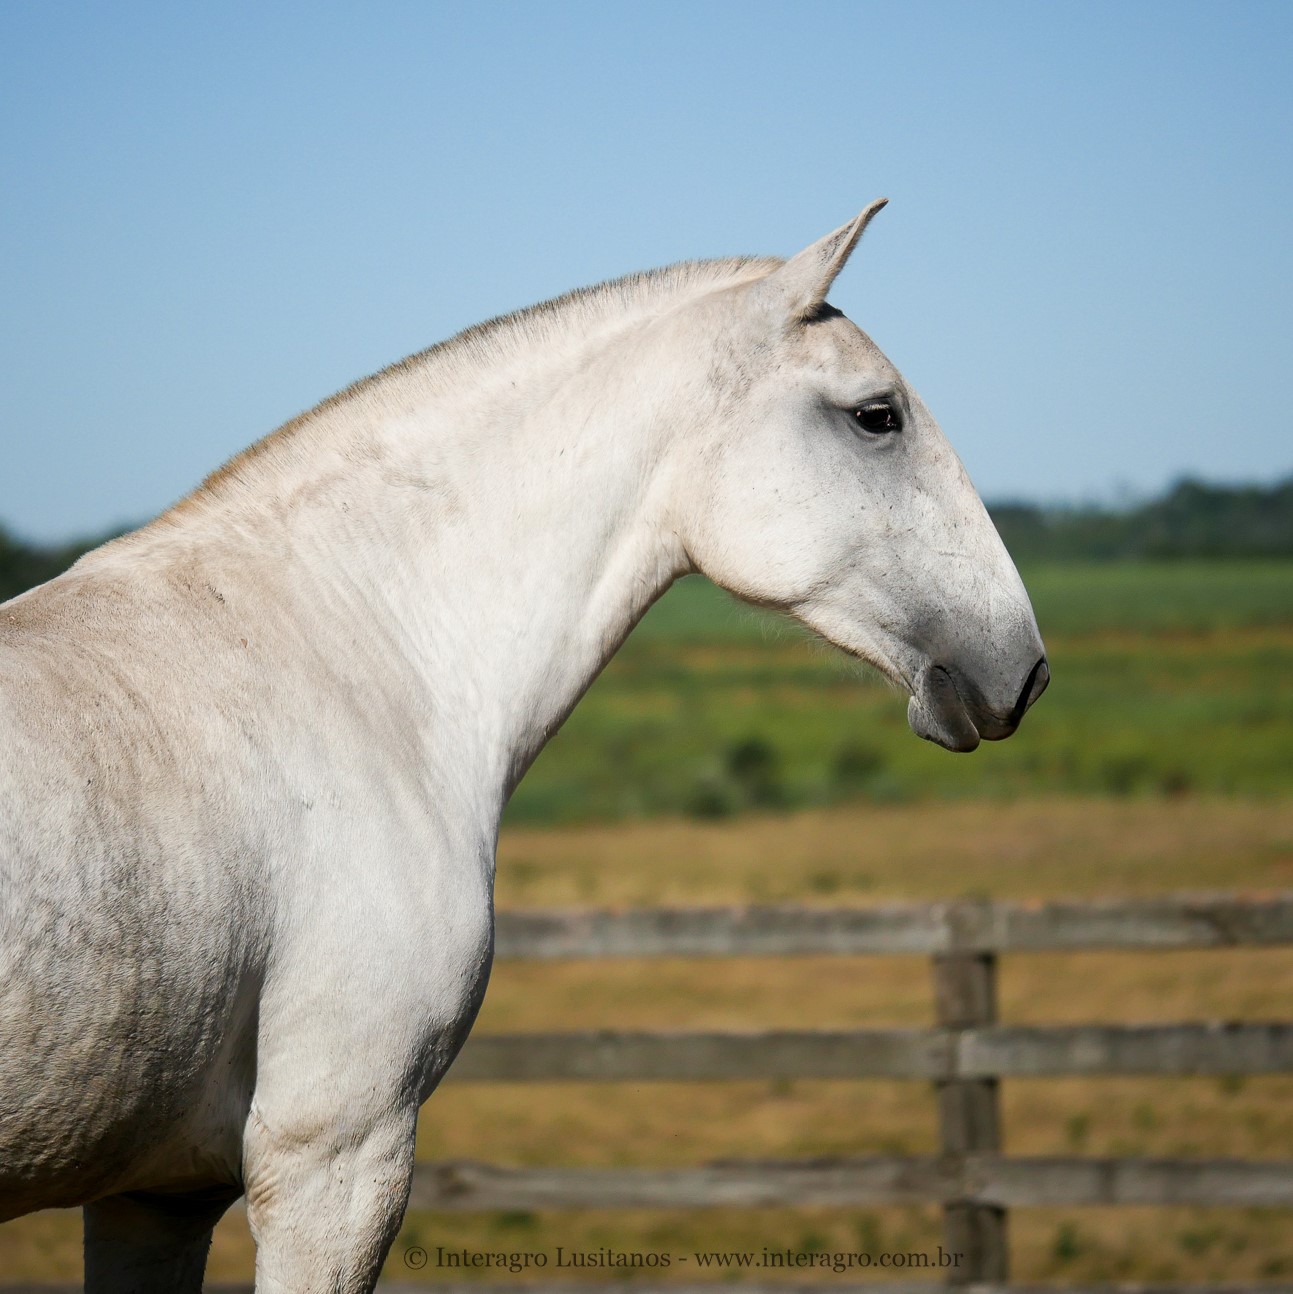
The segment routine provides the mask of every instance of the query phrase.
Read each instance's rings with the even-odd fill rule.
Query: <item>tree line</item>
[[[1096,505],[1056,507],[1019,502],[990,503],[989,510],[1012,555],[1020,562],[1208,558],[1293,557],[1293,481],[1292,477],[1270,486],[1223,486],[1185,478],[1154,501],[1119,507]],[[113,535],[53,545],[25,543],[0,525],[0,602],[61,573],[84,553]]]
[[[1008,548],[1018,561],[1057,561],[1212,558],[1293,557],[1293,481],[1292,477],[1270,486],[1222,486],[1191,479],[1182,479],[1156,500],[1129,506],[1042,507],[1025,503],[998,503],[989,509]]]
[[[53,545],[32,544],[20,540],[0,525],[0,601],[6,600],[61,573],[84,553],[115,536],[115,532],[88,539],[75,540]]]

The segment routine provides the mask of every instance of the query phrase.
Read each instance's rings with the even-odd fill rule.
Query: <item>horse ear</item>
[[[888,203],[886,197],[872,202],[855,218],[797,254],[772,273],[760,285],[760,293],[779,314],[798,320],[806,318],[825,302],[827,294],[873,216]]]

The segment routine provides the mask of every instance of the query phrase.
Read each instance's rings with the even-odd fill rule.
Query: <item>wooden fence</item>
[[[498,957],[551,960],[576,958],[922,954],[931,956],[938,1026],[924,1029],[771,1030],[747,1032],[588,1032],[474,1036],[450,1072],[449,1081],[665,1080],[831,1078],[894,1078],[932,1081],[938,1090],[940,1155],[741,1162],[669,1169],[501,1168],[465,1162],[421,1165],[414,1182],[412,1208],[449,1210],[941,1203],[947,1249],[965,1255],[953,1282],[1000,1285],[1008,1279],[1007,1209],[1022,1205],[1293,1205],[1293,1161],[1002,1156],[999,1085],[1002,1078],[1072,1075],[1243,1075],[1293,1072],[1293,1023],[1182,1023],[1113,1026],[1023,1027],[997,1023],[996,970],[1000,954],[1043,951],[1215,949],[1293,944],[1293,893],[1274,897],[1176,896],[1136,900],[1030,903],[969,901],[845,910],[782,906],[675,910],[500,913]]]
[[[1293,893],[1273,897],[1183,896],[1104,902],[1023,903],[966,901],[847,910],[784,906],[646,911],[503,912],[498,917],[497,956],[502,959],[918,954],[931,956],[938,1025],[934,1028],[667,1032],[602,1031],[472,1036],[450,1072],[448,1082],[841,1078],[893,1078],[932,1081],[937,1087],[941,1145],[939,1155],[723,1163],[685,1168],[507,1168],[467,1162],[418,1164],[409,1207],[433,1211],[941,1203],[947,1251],[965,1255],[951,1282],[984,1291],[1007,1288],[1007,1209],[1024,1205],[1261,1205],[1293,1208],[1293,1161],[1002,1156],[999,1087],[1002,1078],[1071,1075],[1243,1075],[1293,1072],[1293,1023],[1184,1023],[1116,1026],[1022,1027],[997,1023],[996,968],[1000,954],[1043,951],[1215,949],[1293,944]],[[858,1286],[869,1291],[931,1289],[927,1284]],[[775,1288],[761,1280],[740,1288],[767,1293]],[[1293,1286],[1261,1285],[1264,1294]],[[820,1284],[795,1290],[842,1289]]]

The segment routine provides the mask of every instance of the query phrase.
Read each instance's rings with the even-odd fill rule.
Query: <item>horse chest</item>
[[[362,842],[355,835],[338,837],[330,858],[296,876],[274,932],[273,971],[265,986],[260,1029],[277,1047],[290,1045],[300,1054],[361,1050],[378,1070],[422,1073],[432,1086],[457,1051],[478,1010],[487,984],[493,949],[492,856],[479,841],[447,843],[443,833],[411,832],[371,819]]]

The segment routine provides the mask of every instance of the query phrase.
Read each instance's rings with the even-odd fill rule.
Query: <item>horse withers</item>
[[[924,405],[870,340],[826,301],[827,292],[880,202],[790,260],[739,259],[683,264],[601,285],[469,330],[340,393],[245,452],[158,520],[85,556],[65,574],[0,608],[0,1220],[43,1207],[84,1205],[88,1291],[198,1291],[214,1222],[245,1193],[261,1291],[370,1291],[404,1212],[412,1172],[416,1112],[452,1062],[479,1008],[491,963],[493,863],[500,813],[521,775],[649,605],[680,575],[699,570],[744,599],[790,613],[906,690],[913,730],[955,751],[1009,735],[1048,681],[1043,649],[1024,588],[962,467]]]

